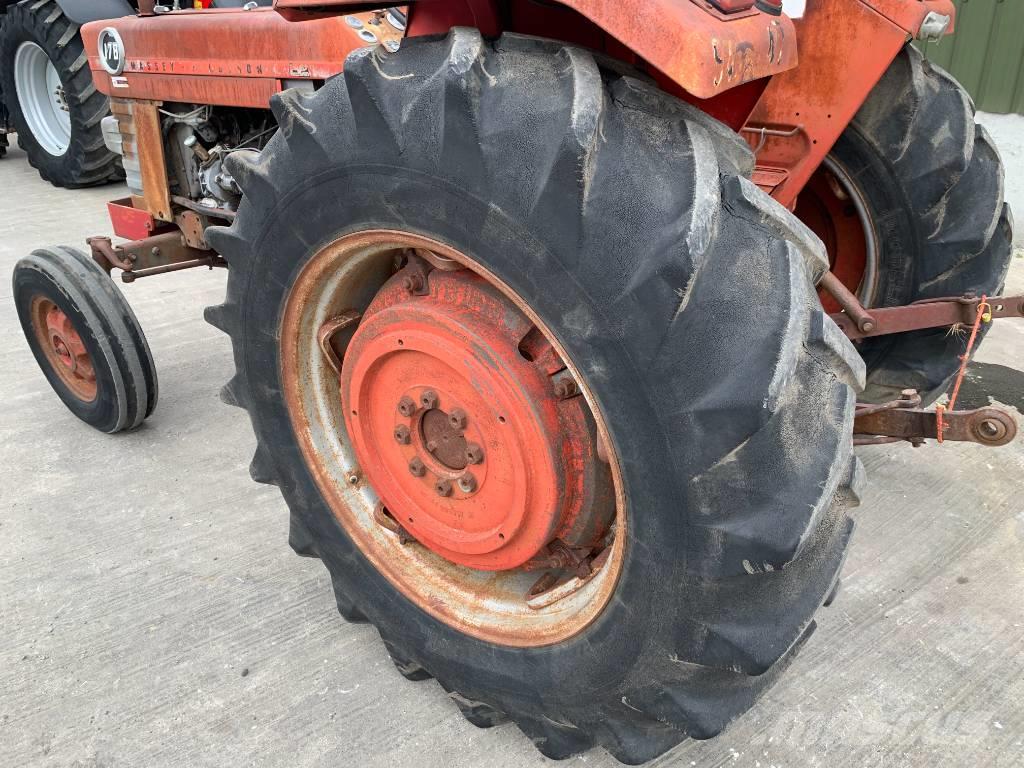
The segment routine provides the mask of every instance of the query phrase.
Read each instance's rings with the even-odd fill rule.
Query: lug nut
[[[458,485],[461,491],[465,493],[471,493],[477,489],[477,482],[475,476],[467,472],[458,479]]]
[[[413,415],[417,409],[416,404],[409,396],[403,396],[398,403],[397,409],[400,414],[404,416],[409,417]]]
[[[483,461],[484,455],[482,448],[478,444],[472,443],[468,443],[466,449],[466,457],[468,462],[472,464],[479,464]]]
[[[394,436],[397,443],[401,445],[406,445],[410,443],[410,429],[405,425],[397,425],[394,430]]]
[[[449,423],[454,429],[463,430],[466,428],[468,420],[466,413],[460,408],[455,408],[449,415]]]
[[[422,275],[418,273],[409,273],[403,277],[402,284],[404,289],[410,293],[418,293],[422,291],[424,287],[424,281]]]
[[[409,462],[408,466],[410,473],[415,477],[423,477],[426,472],[426,468],[422,461],[419,457],[415,457]]]
[[[566,376],[555,382],[554,387],[554,395],[560,399],[566,399],[575,395],[579,392],[575,380],[570,377]]]
[[[431,409],[436,409],[439,404],[439,399],[437,393],[432,390],[427,390],[420,396],[420,402],[423,408],[430,410]]]
[[[434,487],[436,492],[439,496],[446,497],[450,495],[452,490],[452,486],[451,481],[445,478],[442,478],[437,480]]]

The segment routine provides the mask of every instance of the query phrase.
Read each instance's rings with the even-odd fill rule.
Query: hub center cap
[[[393,518],[422,544],[453,562],[484,570],[504,570],[522,565],[554,538],[587,544],[603,533],[612,510],[594,502],[596,449],[582,398],[557,396],[554,376],[564,367],[550,348],[523,352],[523,340],[537,338],[533,325],[511,301],[479,277],[465,270],[430,272],[428,287],[409,279],[408,267],[388,281],[368,308],[345,353],[341,376],[341,393],[347,426],[362,470]]]

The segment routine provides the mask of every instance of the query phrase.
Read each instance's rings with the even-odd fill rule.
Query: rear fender
[[[709,99],[740,85],[795,68],[798,61],[795,28],[789,17],[769,15],[755,9],[731,14],[721,14],[708,4],[685,0],[561,0],[561,5],[573,9],[667,77],[680,88],[700,99]],[[473,26],[488,34],[495,33],[482,21],[495,17],[492,0],[419,0],[410,7],[410,35],[444,34],[453,26]],[[327,7],[366,6],[365,0],[275,0],[275,7],[280,10],[321,9]]]

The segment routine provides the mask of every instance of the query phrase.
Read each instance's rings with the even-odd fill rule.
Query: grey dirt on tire
[[[1004,169],[996,147],[984,127],[975,123],[975,107],[968,94],[952,76],[924,59],[915,48],[908,46],[896,59],[832,151],[832,157],[855,179],[868,205],[878,241],[879,277],[874,293],[873,306],[896,306],[923,300],[968,294],[993,296],[1002,290],[1012,254],[1012,216],[1004,200]],[[959,367],[967,335],[950,334],[945,328],[875,338],[862,343],[861,350],[867,365],[867,387],[861,398],[875,402],[895,399],[904,388],[915,387],[929,404],[945,391]]]
[[[237,372],[222,397],[248,410],[259,443],[250,474],[279,487],[291,511],[290,542],[299,553],[318,556],[331,574],[339,608],[348,619],[372,621],[401,672],[411,679],[437,678],[470,721],[485,727],[510,718],[550,758],[564,758],[599,745],[627,764],[648,761],[688,737],[707,738],[720,732],[776,680],[815,627],[814,614],[833,592],[849,541],[861,470],[850,440],[856,388],[863,384],[863,362],[821,308],[814,286],[828,265],[820,240],[748,181],[754,161],[746,145],[722,125],[638,79],[606,71],[584,50],[511,34],[487,43],[475,30],[455,29],[444,39],[411,39],[395,54],[366,49],[349,58],[343,74],[312,95],[288,90],[271,102],[281,128],[258,160],[233,156],[230,167],[245,192],[237,220],[208,234],[230,265],[226,302],[207,310],[207,320],[231,335]],[[414,604],[372,565],[345,531],[304,461],[284,396],[279,323],[297,275],[318,247],[339,237],[364,230],[412,231],[467,253],[511,288],[554,333],[585,382],[608,425],[629,517],[623,564],[612,599],[592,623],[573,637],[542,646],[514,647],[471,637]]]
[[[9,7],[0,29],[0,89],[20,146],[42,178],[57,186],[71,188],[98,185],[124,177],[119,157],[107,149],[102,136],[101,121],[108,114],[109,102],[95,87],[77,25],[68,19],[54,0],[25,0]],[[34,136],[20,103],[15,78],[15,58],[20,45],[33,42],[42,49],[56,70],[61,82],[63,96],[71,122],[70,140],[62,153],[51,152]]]

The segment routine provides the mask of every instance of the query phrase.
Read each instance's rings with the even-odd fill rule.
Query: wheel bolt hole
[[[465,493],[471,493],[476,490],[477,486],[476,478],[470,473],[467,473],[458,479],[458,485],[461,491]]]

